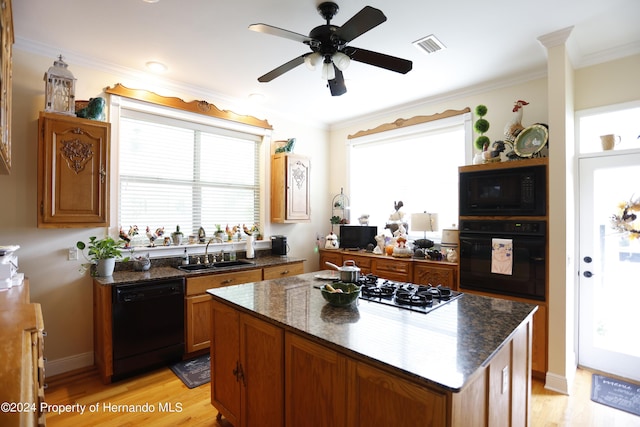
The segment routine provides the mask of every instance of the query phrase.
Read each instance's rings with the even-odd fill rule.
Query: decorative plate
[[[519,157],[531,157],[540,151],[548,142],[548,130],[544,125],[538,124],[534,124],[534,125],[527,127],[518,134],[514,142],[514,150]]]

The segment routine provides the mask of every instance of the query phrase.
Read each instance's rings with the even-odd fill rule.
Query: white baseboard
[[[49,377],[93,365],[94,363],[94,352],[88,352],[54,360],[48,360],[45,364],[45,376],[49,376]]]
[[[545,380],[545,389],[557,392],[562,394],[569,395],[570,389],[570,385],[573,381],[573,378],[569,378],[565,376],[562,376],[548,372],[547,372]]]

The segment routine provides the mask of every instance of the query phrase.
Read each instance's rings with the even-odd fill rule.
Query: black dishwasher
[[[112,294],[113,366],[112,380],[116,381],[136,374],[181,360],[184,350],[184,277],[153,281],[114,285]]]

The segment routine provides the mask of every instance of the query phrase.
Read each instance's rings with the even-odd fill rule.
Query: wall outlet
[[[68,259],[69,261],[78,260],[78,248],[76,247],[70,247],[68,251]]]

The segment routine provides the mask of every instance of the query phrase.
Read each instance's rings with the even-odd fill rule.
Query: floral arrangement
[[[640,237],[640,223],[636,223],[638,216],[635,212],[640,212],[640,196],[634,200],[633,197],[627,202],[623,202],[618,205],[618,213],[611,216],[611,220],[612,228],[628,235],[631,240]]]

